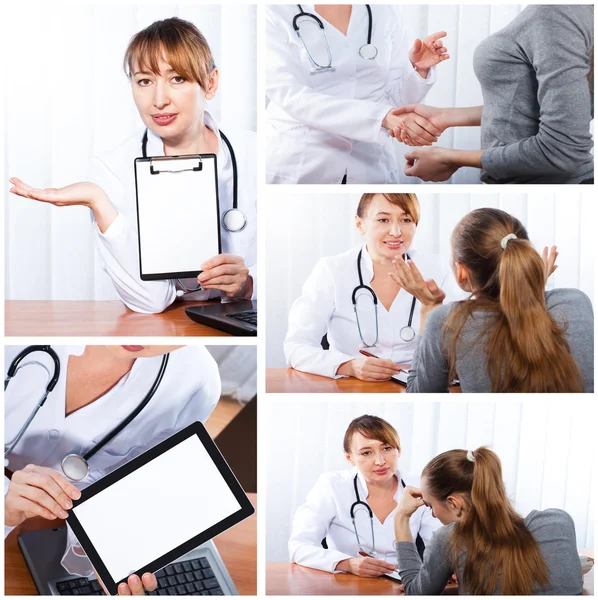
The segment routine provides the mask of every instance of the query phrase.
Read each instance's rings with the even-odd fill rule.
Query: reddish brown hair
[[[456,570],[466,551],[463,579],[460,584],[464,593],[475,595],[494,595],[498,589],[499,595],[531,595],[535,590],[536,585],[547,587],[549,580],[547,567],[537,543],[520,515],[516,513],[509,500],[504,486],[500,460],[493,451],[482,447],[472,452],[474,461],[468,460],[466,450],[452,450],[441,454],[430,461],[421,473],[431,495],[442,503],[452,494],[461,493],[468,504],[463,519],[454,525],[452,537],[453,545],[453,565]]]
[[[175,72],[185,79],[197,82],[204,90],[208,90],[210,76],[215,67],[214,60],[208,42],[196,26],[187,21],[174,17],[152,23],[145,29],[136,34],[131,40],[125,54],[124,61],[124,68],[128,77],[132,76],[134,70],[158,74],[160,62],[164,61],[168,63]]]
[[[416,225],[420,222],[420,206],[416,194],[406,193],[384,193],[382,194],[368,193],[362,195],[357,208],[357,216],[363,219],[366,215],[372,201],[376,195],[381,195],[389,202],[401,208],[406,213],[413,218]]]
[[[514,217],[499,209],[483,208],[470,212],[455,227],[451,239],[454,262],[463,264],[469,273],[473,293],[469,300],[455,303],[443,330],[443,339],[447,346],[451,376],[456,376],[455,367],[458,341],[465,323],[475,310],[485,310],[488,317],[486,326],[481,335],[487,335],[486,352],[486,366],[493,392],[580,392],[584,390],[581,374],[572,356],[563,330],[548,311],[545,298],[545,274],[543,261],[531,244],[524,226]],[[516,234],[516,239],[507,240],[504,250],[500,242],[509,234]]]
[[[359,433],[368,438],[376,440],[400,450],[400,440],[396,429],[385,420],[375,416],[367,415],[362,415],[351,422],[346,431],[343,443],[343,448],[346,453],[351,453],[351,447],[352,439],[355,433]]]

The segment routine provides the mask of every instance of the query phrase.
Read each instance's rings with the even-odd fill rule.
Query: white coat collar
[[[217,159],[219,170],[223,168],[227,163],[230,160],[228,151],[225,151],[223,141],[221,137],[218,125],[216,121],[206,109],[204,112],[205,125],[209,128],[216,134],[218,142],[218,148]],[[164,147],[162,138],[150,129],[147,129],[148,135],[147,156],[164,156]]]
[[[355,466],[354,472],[358,477],[358,488],[360,495],[361,501],[365,501],[369,493],[365,479],[359,470]],[[394,499],[397,503],[403,488],[401,482],[401,477],[399,469],[394,472],[398,482],[397,490],[394,496]]]

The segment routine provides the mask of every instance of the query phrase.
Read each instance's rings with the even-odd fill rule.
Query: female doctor
[[[393,263],[397,256],[404,256],[415,264],[425,279],[431,279],[440,296],[435,300],[441,304],[446,295],[450,301],[460,295],[452,275],[439,256],[417,252],[411,247],[420,217],[419,203],[416,194],[363,194],[357,208],[356,225],[366,243],[339,255],[320,259],[303,287],[302,294],[293,304],[289,316],[289,326],[283,347],[288,365],[301,371],[334,378],[353,377],[366,381],[385,381],[400,371],[399,364],[409,364],[417,345],[416,337],[419,327],[421,304],[389,275],[395,270]],[[330,349],[324,350],[321,344],[326,334]],[[363,357],[361,349],[377,357]]]
[[[11,193],[60,206],[84,205],[91,209],[95,238],[104,271],[109,275],[121,300],[133,311],[158,314],[184,293],[187,300],[199,300],[218,297],[224,300],[253,298],[256,294],[256,238],[255,135],[250,132],[227,130],[225,139],[216,122],[206,109],[206,101],[215,97],[218,87],[219,75],[206,39],[192,23],[176,18],[156,22],[134,36],[125,53],[125,69],[131,81],[134,102],[145,126],[114,150],[95,160],[93,182],[76,183],[59,189],[35,189],[16,178],[11,178]],[[195,279],[144,281],[140,280],[134,163],[136,157],[196,154],[217,153],[219,199],[221,216],[221,237],[223,252],[201,265],[202,273]],[[234,207],[235,169],[238,182],[238,207],[246,224],[243,229],[228,225],[224,215]]]
[[[406,484],[397,466],[401,451],[399,437],[394,427],[379,417],[364,415],[353,420],[345,433],[343,445],[346,458],[353,469],[322,474],[309,494],[306,502],[296,512],[289,544],[290,560],[298,564],[334,573],[342,571],[365,577],[376,577],[392,573],[397,568],[393,516]],[[427,507],[421,507],[411,515],[409,527],[421,556],[433,533],[441,525]],[[327,548],[323,547],[324,538]]]
[[[402,128],[424,145],[435,142],[440,132],[426,119],[413,114],[396,115],[392,112],[395,107],[423,99],[436,79],[434,66],[449,58],[442,39],[447,33],[438,32],[414,43],[409,50],[408,35],[392,7],[380,5],[292,5],[266,6],[266,28],[267,50],[266,93],[270,101],[266,112],[267,126],[267,183],[399,183],[399,171],[391,138]]]
[[[5,535],[28,518],[38,516],[48,519],[65,518],[73,500],[80,497],[79,491],[194,421],[206,421],[219,399],[221,386],[217,364],[204,347],[156,346],[52,346],[61,367],[57,372],[51,353],[38,350],[27,355],[18,364],[17,372],[9,382],[5,394],[5,462],[12,473],[11,479],[5,478]],[[60,465],[66,455],[88,453],[132,413],[148,395],[162,371],[163,377],[151,399],[125,428],[88,459],[89,473],[81,482],[68,481]],[[70,573],[85,577],[92,575],[92,567],[69,528],[66,550],[61,563]],[[143,594],[143,587],[151,591],[157,584],[154,575],[144,574],[143,583],[135,575],[119,587],[119,594]],[[58,375],[57,383],[17,443],[11,448],[53,375]],[[24,348],[7,346],[5,352],[7,373],[12,362]]]

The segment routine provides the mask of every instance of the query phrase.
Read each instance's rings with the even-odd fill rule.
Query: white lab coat
[[[354,488],[354,476],[358,474],[358,487],[360,499],[364,502],[368,494],[365,479],[356,469],[352,469],[323,474],[309,493],[305,503],[297,509],[293,521],[292,533],[289,542],[289,553],[291,561],[301,565],[330,572],[338,572],[336,566],[340,561],[359,556],[359,549],[350,515],[350,507],[356,500]],[[397,553],[393,546],[395,508],[382,524],[374,514],[374,523],[375,558],[397,565]],[[432,516],[432,510],[422,505],[410,518],[410,530],[415,542],[418,533],[427,547],[433,534],[442,524]],[[372,549],[371,523],[368,512],[362,506],[354,511],[356,528],[364,551],[370,554]],[[394,498],[397,503],[404,489],[400,482],[402,476],[407,485],[419,485],[419,479],[403,476],[397,471],[396,476],[400,483]],[[324,549],[320,543],[325,538],[329,549]]]
[[[335,378],[344,377],[336,373],[340,365],[355,358],[363,358],[359,351],[364,346],[359,336],[352,300],[353,289],[359,285],[357,267],[358,252],[363,249],[361,263],[364,284],[370,286],[373,275],[373,264],[364,244],[336,256],[320,259],[304,285],[301,296],[293,303],[289,316],[288,330],[284,343],[284,350],[287,363],[290,367],[313,374]],[[402,288],[397,295],[389,311],[378,301],[378,346],[367,350],[381,358],[391,359],[399,364],[410,363],[417,344],[417,333],[419,332],[421,303],[416,302],[412,323],[416,336],[410,343],[400,338],[400,330],[408,324],[413,297]],[[463,295],[458,289],[452,274],[439,255],[422,254],[413,247],[407,252],[425,279],[434,279],[447,296],[445,302],[460,299]],[[374,343],[376,332],[374,307],[368,294],[358,298],[359,319],[364,339],[368,344]],[[321,345],[322,338],[326,333],[330,350],[324,350]]]
[[[183,289],[174,280],[142,281],[140,277],[134,166],[134,159],[142,155],[142,140],[145,129],[141,129],[114,150],[95,159],[92,180],[104,190],[119,212],[118,216],[102,235],[94,220],[93,227],[103,270],[109,275],[120,298],[131,310],[144,313],[160,313],[176,299],[176,289]],[[257,295],[256,261],[256,136],[252,132],[222,130],[230,141],[236,156],[238,171],[238,207],[246,214],[247,222],[245,229],[239,232],[229,232],[221,226],[222,253],[242,256],[253,280],[253,298]],[[233,175],[231,158],[227,147],[218,133],[218,125],[206,111],[205,116],[206,125],[216,133],[219,145],[217,159],[220,215],[231,208],[233,200]],[[148,129],[147,156],[164,156],[162,139]],[[183,295],[185,300],[203,300],[220,297],[219,290],[203,290]],[[197,288],[197,279],[183,279],[186,288]]]
[[[84,346],[53,346],[60,360],[61,374],[57,384],[10,455],[8,468],[13,472],[31,464],[54,469],[62,474],[61,461],[68,453],[83,453],[90,449],[131,413],[147,394],[158,373],[163,357],[138,358],[130,371],[106,395],[65,417],[66,383],[69,356],[83,354]],[[205,422],[218,402],[221,386],[217,364],[203,346],[187,346],[172,352],[162,381],[151,401],[125,429],[89,459],[90,473],[84,481],[71,483],[81,490],[178,431],[195,421]],[[46,353],[36,352],[24,359],[14,379],[10,382],[5,394],[5,446],[13,440],[42,394],[53,371],[53,361]],[[61,563],[69,572],[84,577],[92,573],[91,564],[78,545],[75,537],[69,527],[67,547]],[[24,347],[5,346],[5,370]],[[5,476],[5,496],[11,482]],[[5,537],[14,528],[5,526]]]
[[[425,80],[416,72],[408,58],[408,51],[416,37],[407,33],[395,8],[382,5],[372,5],[372,42],[378,49],[377,58],[365,61],[359,54],[359,48],[367,42],[368,16],[365,5],[354,5],[346,37],[315,12],[314,5],[301,5],[305,11],[316,15],[324,25],[335,70],[311,74],[312,65],[302,43],[292,27],[293,17],[299,12],[296,4],[266,6],[266,94],[270,101],[266,111],[267,183],[340,183],[347,173],[347,183],[398,183],[400,179],[394,144],[398,143],[381,126],[383,119],[390,110],[399,106],[422,101],[436,78],[434,66]],[[311,19],[301,30],[305,43],[318,63],[323,66],[328,62],[325,42],[321,32]]]

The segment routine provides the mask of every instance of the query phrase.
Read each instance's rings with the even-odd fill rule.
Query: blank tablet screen
[[[118,581],[176,548],[239,510],[240,505],[198,437],[193,435],[72,509],[114,581]]]
[[[199,158],[154,161],[153,166],[160,173],[151,174],[149,161],[136,160],[137,198],[141,276],[173,275],[180,273],[197,273],[205,261],[219,254],[219,212],[216,179],[216,157],[203,157],[201,171],[192,171],[199,163]]]

